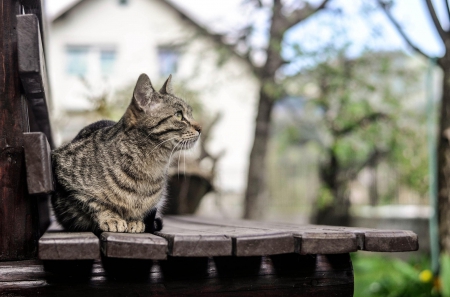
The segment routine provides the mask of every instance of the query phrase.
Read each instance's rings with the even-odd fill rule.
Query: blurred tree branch
[[[384,0],[377,0],[377,2],[381,8],[382,10],[401,36],[406,43],[415,51],[427,59],[431,57],[426,54],[411,41],[411,40],[406,34],[401,26],[393,16],[390,10],[391,8],[391,4],[389,0],[389,2]]]
[[[308,18],[310,16],[314,14],[320,10],[324,9],[329,0],[324,0],[316,7],[311,6],[308,2],[305,3],[303,8],[296,9],[286,16],[286,25],[285,30],[286,30]]]
[[[427,7],[433,22],[438,33],[442,40],[443,41],[445,41],[448,37],[448,32],[443,29],[441,24],[439,20],[434,7],[431,1],[432,0],[425,0],[426,2]]]
[[[387,119],[388,115],[384,113],[378,112],[376,112],[365,116],[341,129],[333,129],[333,134],[336,136],[341,137],[346,135],[352,132],[357,129],[365,127],[376,121],[380,119]]]

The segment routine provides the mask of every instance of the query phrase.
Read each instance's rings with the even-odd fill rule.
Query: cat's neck
[[[123,119],[122,119],[113,126],[111,128],[109,132],[110,140],[110,144],[123,153],[125,152],[134,155],[141,162],[142,166],[150,167],[154,170],[158,171],[160,170],[167,171],[169,164],[169,158],[175,154],[175,153],[170,144],[171,140],[162,141],[154,139],[136,130],[127,130],[126,125]]]

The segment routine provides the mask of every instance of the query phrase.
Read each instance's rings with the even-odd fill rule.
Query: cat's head
[[[201,131],[200,125],[193,119],[192,112],[192,108],[182,99],[174,95],[171,82],[171,74],[159,92],[155,91],[149,78],[146,74],[141,74],[139,77],[133,93],[133,97],[125,116],[126,125],[130,128],[138,131],[147,139],[154,143],[161,143],[163,147],[175,150],[188,149],[192,147],[199,138]]]

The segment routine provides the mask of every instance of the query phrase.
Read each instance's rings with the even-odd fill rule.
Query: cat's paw
[[[141,221],[130,221],[132,222],[128,222],[127,229],[128,229],[127,232],[130,233],[141,233],[145,231],[145,224]]]
[[[154,225],[154,229],[155,227],[154,231],[161,231],[163,227],[163,222],[162,218],[155,218]]]
[[[110,218],[106,219],[100,223],[100,229],[105,232],[127,232],[128,228],[127,222],[125,220],[113,218]]]

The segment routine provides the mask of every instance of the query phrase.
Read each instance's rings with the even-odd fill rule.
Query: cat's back
[[[114,126],[116,122],[108,120],[102,120],[91,124],[82,129],[75,137],[71,142],[71,143],[85,139],[89,137],[95,131],[107,128]]]
[[[74,183],[78,180],[80,180],[80,175],[84,175],[89,172],[95,171],[99,171],[98,167],[103,159],[106,142],[106,136],[116,123],[117,122],[106,120],[102,120],[89,125],[81,130],[72,141],[52,151],[52,163],[56,178],[62,181],[67,179],[67,182]]]

